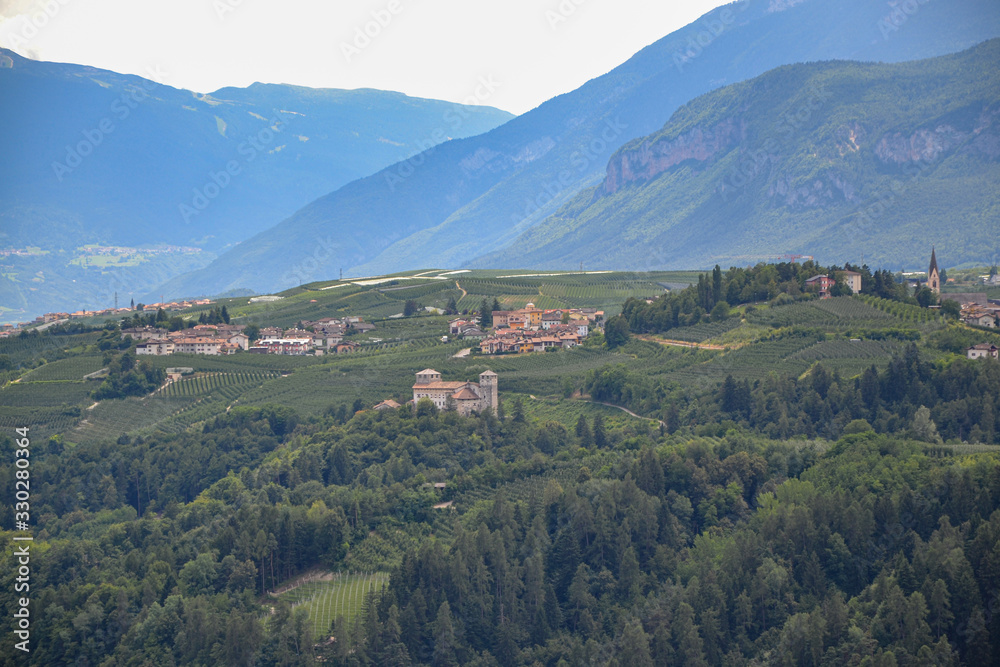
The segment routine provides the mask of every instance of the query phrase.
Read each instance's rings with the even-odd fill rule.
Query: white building
[[[970,359],[979,359],[991,357],[995,359],[1000,357],[1000,351],[995,345],[987,344],[978,344],[967,349],[967,357]]]
[[[142,343],[136,345],[136,355],[148,355],[161,356],[174,354],[175,346],[173,342],[168,340],[155,340]]]

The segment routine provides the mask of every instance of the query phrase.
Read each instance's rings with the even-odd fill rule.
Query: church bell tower
[[[928,272],[927,283],[928,288],[935,294],[941,294],[941,285],[940,274],[937,263],[935,250],[932,246],[932,253]]]

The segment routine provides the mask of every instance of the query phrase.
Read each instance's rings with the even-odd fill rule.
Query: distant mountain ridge
[[[880,267],[912,267],[914,258],[924,259],[932,245],[952,264],[992,262],[1000,250],[1000,68],[1000,40],[992,40],[960,54],[901,64],[830,62],[788,66],[702,96],[681,108],[658,133],[627,143],[610,159],[603,182],[579,195],[556,214],[530,230],[508,248],[473,263],[480,266],[571,268],[582,262],[589,268],[737,265],[757,262],[781,253],[811,254],[828,261],[869,261]]]
[[[643,50],[620,67],[481,136],[452,142],[318,199],[283,222],[236,247],[204,269],[167,283],[161,290],[175,295],[211,293],[244,286],[264,292],[335,275],[342,267],[347,275],[369,275],[420,266],[458,267],[468,264],[482,265],[530,229],[570,201],[584,188],[593,187],[605,178],[608,158],[624,144],[658,130],[683,103],[728,83],[749,79],[777,66],[796,62],[846,58],[866,60],[901,61],[955,52],[1000,34],[1000,5],[980,0],[921,4],[902,21],[891,5],[865,0],[804,0],[800,2],[748,0],[719,8]]]
[[[170,87],[170,73],[152,68],[146,78],[77,65],[31,61],[4,49],[0,78],[0,134],[5,158],[0,165],[0,250],[37,246],[54,253],[91,243],[132,247],[159,244],[202,247],[201,266],[216,254],[266,228],[323,194],[450,139],[481,134],[514,117],[510,113],[489,107],[413,98],[400,93],[371,90],[312,89],[296,86],[258,83],[245,88],[223,88],[206,96]],[[109,280],[67,266],[72,257],[50,257],[45,267],[18,259],[0,283],[0,306],[33,310],[110,305]],[[137,298],[177,272],[195,268],[147,264],[121,278],[119,291],[132,291]]]

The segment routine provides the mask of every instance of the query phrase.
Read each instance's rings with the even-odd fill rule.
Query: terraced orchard
[[[315,639],[324,639],[331,636],[333,624],[336,619],[342,618],[345,624],[350,624],[363,613],[364,603],[366,595],[380,590],[388,584],[389,574],[382,572],[369,573],[331,573],[310,581],[278,595],[278,599],[288,601],[294,607],[304,606],[309,611],[309,622]]]

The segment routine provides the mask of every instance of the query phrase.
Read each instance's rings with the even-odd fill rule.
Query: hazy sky
[[[161,83],[206,93],[225,86],[246,86],[256,81],[349,89],[367,87],[400,91],[411,95],[461,102],[480,94],[479,101],[520,114],[613,68],[644,47],[725,2],[715,0],[183,0],[0,0],[0,45],[34,59],[85,64],[125,73],[145,74],[151,68],[166,73]],[[486,88],[479,80],[493,81]]]

